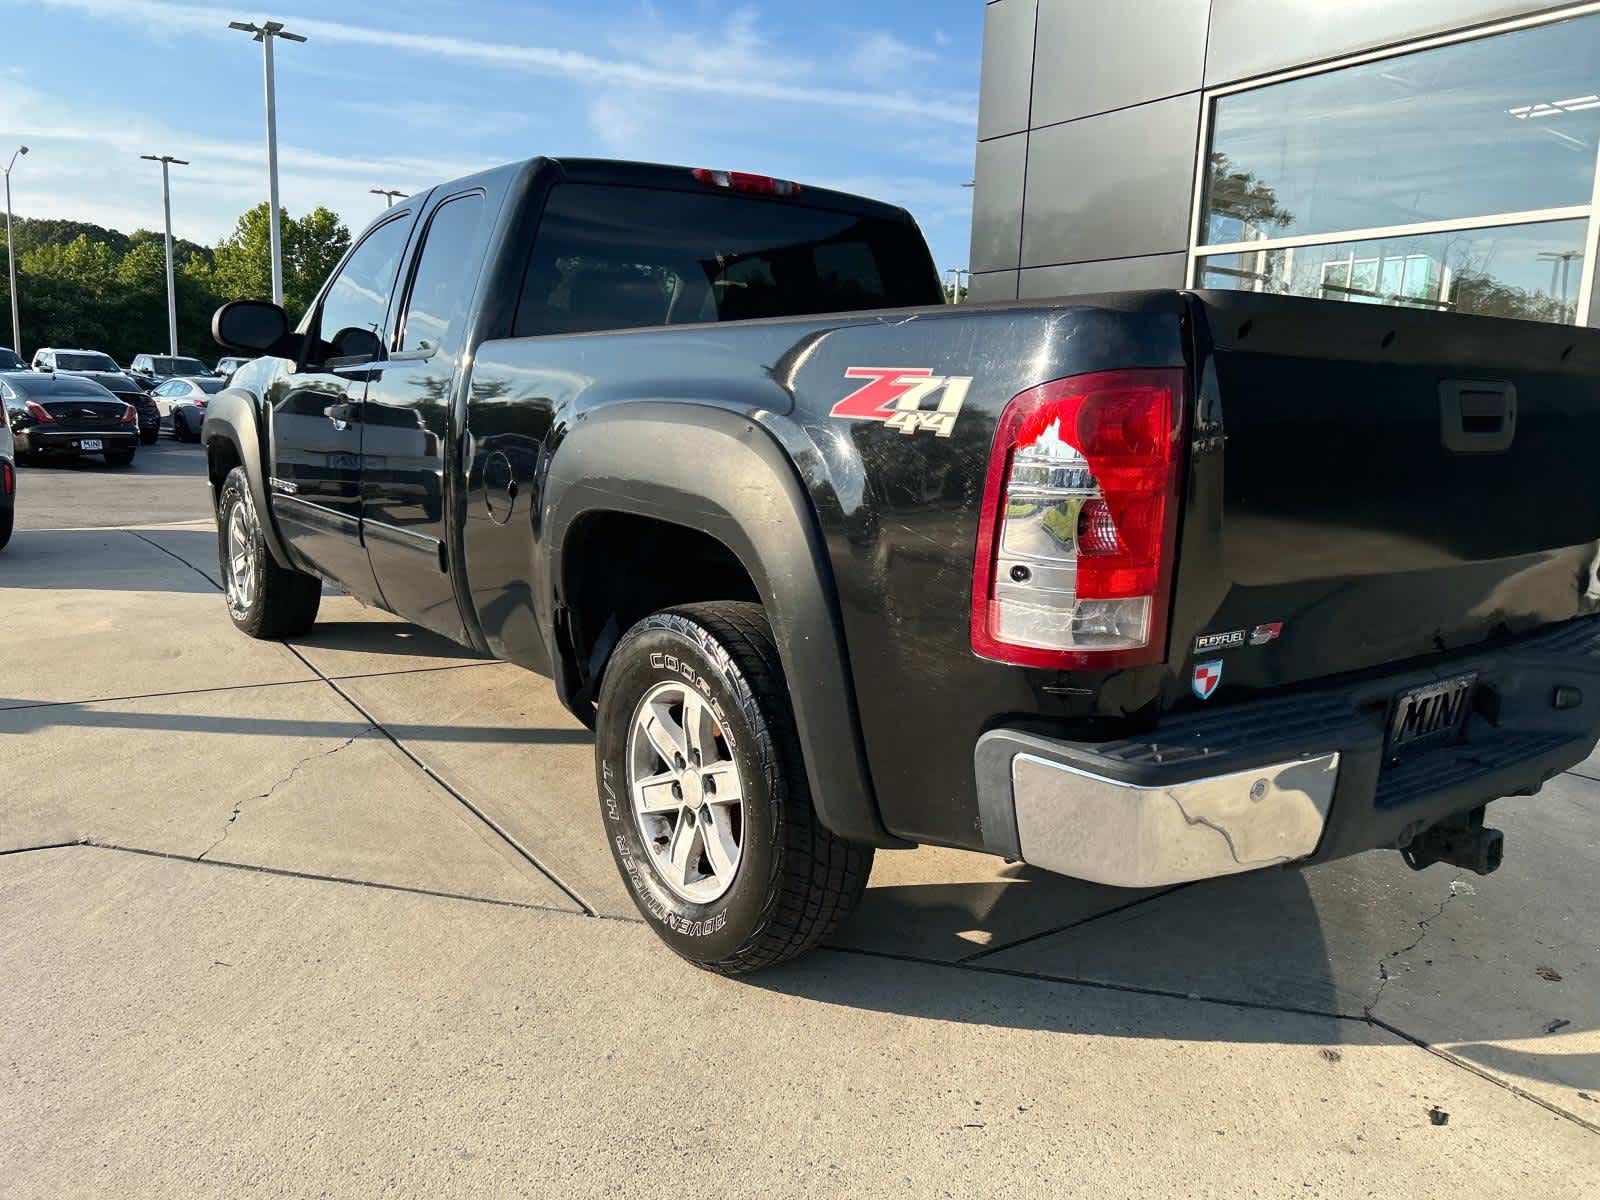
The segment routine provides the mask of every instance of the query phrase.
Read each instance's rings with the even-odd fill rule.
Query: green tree
[[[299,219],[291,218],[286,211],[280,212],[285,306],[292,320],[297,320],[313,300],[318,289],[351,242],[348,227],[330,210],[320,207]],[[240,216],[232,234],[215,248],[209,282],[221,300],[271,297],[269,209],[264,201]]]
[[[164,352],[168,346],[164,234],[142,229],[126,234],[86,222],[14,218],[14,236],[17,249],[23,354],[44,345],[100,348],[124,364],[140,352]],[[179,351],[212,359],[220,352],[210,335],[210,319],[223,300],[271,295],[265,203],[240,217],[233,234],[214,249],[179,238],[174,238],[175,285]],[[348,229],[333,212],[321,207],[298,219],[283,218],[286,303],[296,315],[306,307],[351,240]],[[4,248],[0,243],[0,313],[10,306]]]
[[[105,242],[91,241],[86,235],[80,234],[67,244],[48,244],[26,252],[19,261],[19,270],[28,275],[49,276],[75,284],[97,298],[109,295],[116,287],[119,257]]]

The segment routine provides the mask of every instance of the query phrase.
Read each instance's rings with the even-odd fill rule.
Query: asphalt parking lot
[[[880,854],[865,907],[832,948],[748,981],[714,979],[682,965],[636,921],[602,840],[587,733],[558,707],[545,680],[467,654],[347,597],[328,595],[315,631],[286,645],[236,635],[222,610],[200,448],[163,443],[120,472],[96,464],[21,469],[17,533],[0,566],[0,1195],[636,1195],[1043,1196],[1594,1196],[1600,1193],[1600,759],[1490,813],[1507,835],[1506,867],[1486,880],[1439,867],[1414,875],[1392,854],[1141,894],[1097,888],[949,850]]]

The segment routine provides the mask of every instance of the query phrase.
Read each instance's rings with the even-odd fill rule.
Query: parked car
[[[231,379],[237,369],[252,360],[248,358],[239,356],[226,356],[218,360],[215,370],[216,374],[226,379]]]
[[[6,371],[29,370],[29,365],[15,351],[9,348],[0,347],[0,371]]]
[[[13,531],[17,484],[14,441],[8,419],[0,422],[0,550],[9,542]]]
[[[1146,888],[1387,847],[1418,869],[1439,862],[1488,874],[1504,844],[1483,818],[1496,797],[1528,794],[1590,753],[1600,735],[1600,482],[1589,449],[1600,435],[1600,330],[1242,292],[1154,291],[951,307],[915,223],[902,209],[763,177],[632,164],[538,159],[436,187],[398,204],[361,235],[293,333],[281,308],[256,301],[223,306],[213,321],[220,343],[273,358],[258,393],[230,387],[212,399],[204,425],[229,617],[250,636],[297,634],[314,622],[324,579],[463,644],[553,676],[564,704],[595,731],[599,811],[622,881],[653,931],[690,962],[727,974],[768,966],[817,944],[862,896],[875,848],[932,843],[988,852],[1103,884]],[[371,413],[390,431],[413,426],[403,452],[368,453]]]
[[[198,441],[207,403],[210,397],[226,386],[226,381],[218,376],[170,378],[158,384],[151,395],[158,408],[163,428],[169,429],[176,441]]]
[[[184,356],[137,354],[129,366],[129,374],[137,378],[151,391],[164,379],[181,376],[190,377],[203,377],[215,374],[201,359]]]
[[[34,371],[66,373],[92,379],[135,408],[141,442],[147,445],[155,443],[159,437],[159,416],[156,406],[142,387],[116,364],[110,356],[96,351],[47,348],[36,350],[32,363]]]
[[[65,373],[31,372],[0,374],[0,395],[3,399],[9,428],[14,438],[16,458],[24,461],[41,456],[71,456],[101,454],[109,465],[124,466],[132,462],[141,439],[135,407],[88,377]]]

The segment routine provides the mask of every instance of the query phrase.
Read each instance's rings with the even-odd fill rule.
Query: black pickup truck
[[[292,636],[314,622],[323,580],[459,642],[553,677],[562,701],[596,731],[597,788],[612,851],[641,912],[676,952],[727,974],[779,962],[822,939],[861,897],[875,848],[933,843],[980,850],[1112,886],[1146,887],[1386,848],[1487,873],[1500,863],[1501,836],[1482,822],[1488,801],[1538,788],[1589,753],[1600,734],[1600,334],[1584,329],[1255,294],[1161,291],[951,308],[916,224],[902,209],[763,176],[614,162],[537,159],[439,186],[394,206],[359,238],[296,330],[275,306],[238,301],[215,316],[218,342],[257,355],[211,403],[203,423],[230,616],[249,635]]]

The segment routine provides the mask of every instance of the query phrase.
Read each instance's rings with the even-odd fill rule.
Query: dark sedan
[[[159,439],[160,415],[156,405],[141,385],[118,366],[110,356],[98,351],[46,347],[36,351],[33,361],[34,370],[42,372],[67,373],[92,379],[135,408],[141,442],[146,445],[153,444]]]
[[[123,466],[132,462],[141,437],[135,408],[92,380],[77,375],[38,373],[0,373],[0,392],[19,461],[47,455],[103,455],[108,465]]]

